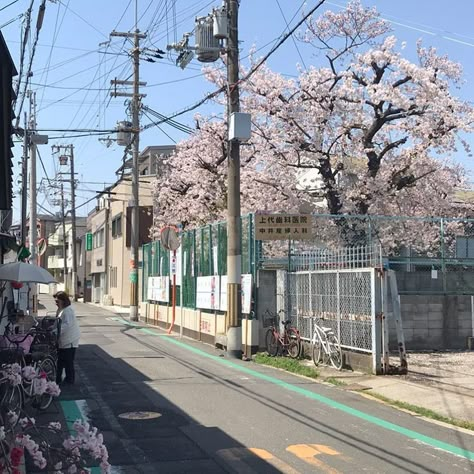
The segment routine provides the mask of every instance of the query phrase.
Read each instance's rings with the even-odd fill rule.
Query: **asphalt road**
[[[62,393],[61,405],[67,418],[78,412],[104,432],[115,473],[189,472],[202,473],[227,472],[250,473],[428,473],[474,473],[474,434],[432,423],[337,387],[325,385],[269,368],[228,358],[225,353],[195,341],[168,335],[157,329],[130,324],[116,315],[96,307],[79,304],[76,308],[82,329],[82,339],[78,354],[78,385]]]

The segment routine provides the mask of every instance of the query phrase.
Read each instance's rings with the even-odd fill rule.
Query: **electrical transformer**
[[[201,62],[215,62],[219,57],[219,50],[220,46],[219,41],[214,35],[213,19],[212,15],[207,17],[196,19],[196,28],[195,32],[196,42],[196,49],[197,59]]]
[[[117,122],[117,144],[121,146],[128,146],[131,142],[131,131],[132,123],[128,121],[120,121],[122,122]]]

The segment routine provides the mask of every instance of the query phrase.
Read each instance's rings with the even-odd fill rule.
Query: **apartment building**
[[[130,306],[130,281],[131,211],[130,203],[132,198],[131,165],[131,160],[127,160],[117,171],[118,181],[101,192],[97,199],[96,207],[87,217],[87,231],[90,236],[89,248],[86,252],[86,266],[87,270],[86,285],[90,291],[86,291],[86,298],[93,302],[109,305]],[[139,223],[139,246],[151,241],[150,231],[153,221],[152,185],[154,177],[159,170],[160,161],[174,152],[175,146],[149,146],[139,155],[139,202],[140,206]]]

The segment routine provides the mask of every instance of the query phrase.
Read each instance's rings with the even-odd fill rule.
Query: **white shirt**
[[[80,336],[80,330],[79,325],[76,318],[75,312],[71,306],[67,306],[59,312],[58,316],[61,320],[61,325],[59,343],[59,348],[63,349],[68,348],[77,348],[79,344]]]

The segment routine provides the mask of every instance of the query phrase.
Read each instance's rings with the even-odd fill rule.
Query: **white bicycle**
[[[326,327],[321,324],[325,321],[319,318],[314,322],[314,330],[312,340],[312,355],[314,363],[317,366],[322,363],[327,365],[331,364],[335,369],[340,370],[342,369],[343,362],[341,346],[336,335],[331,327]]]

